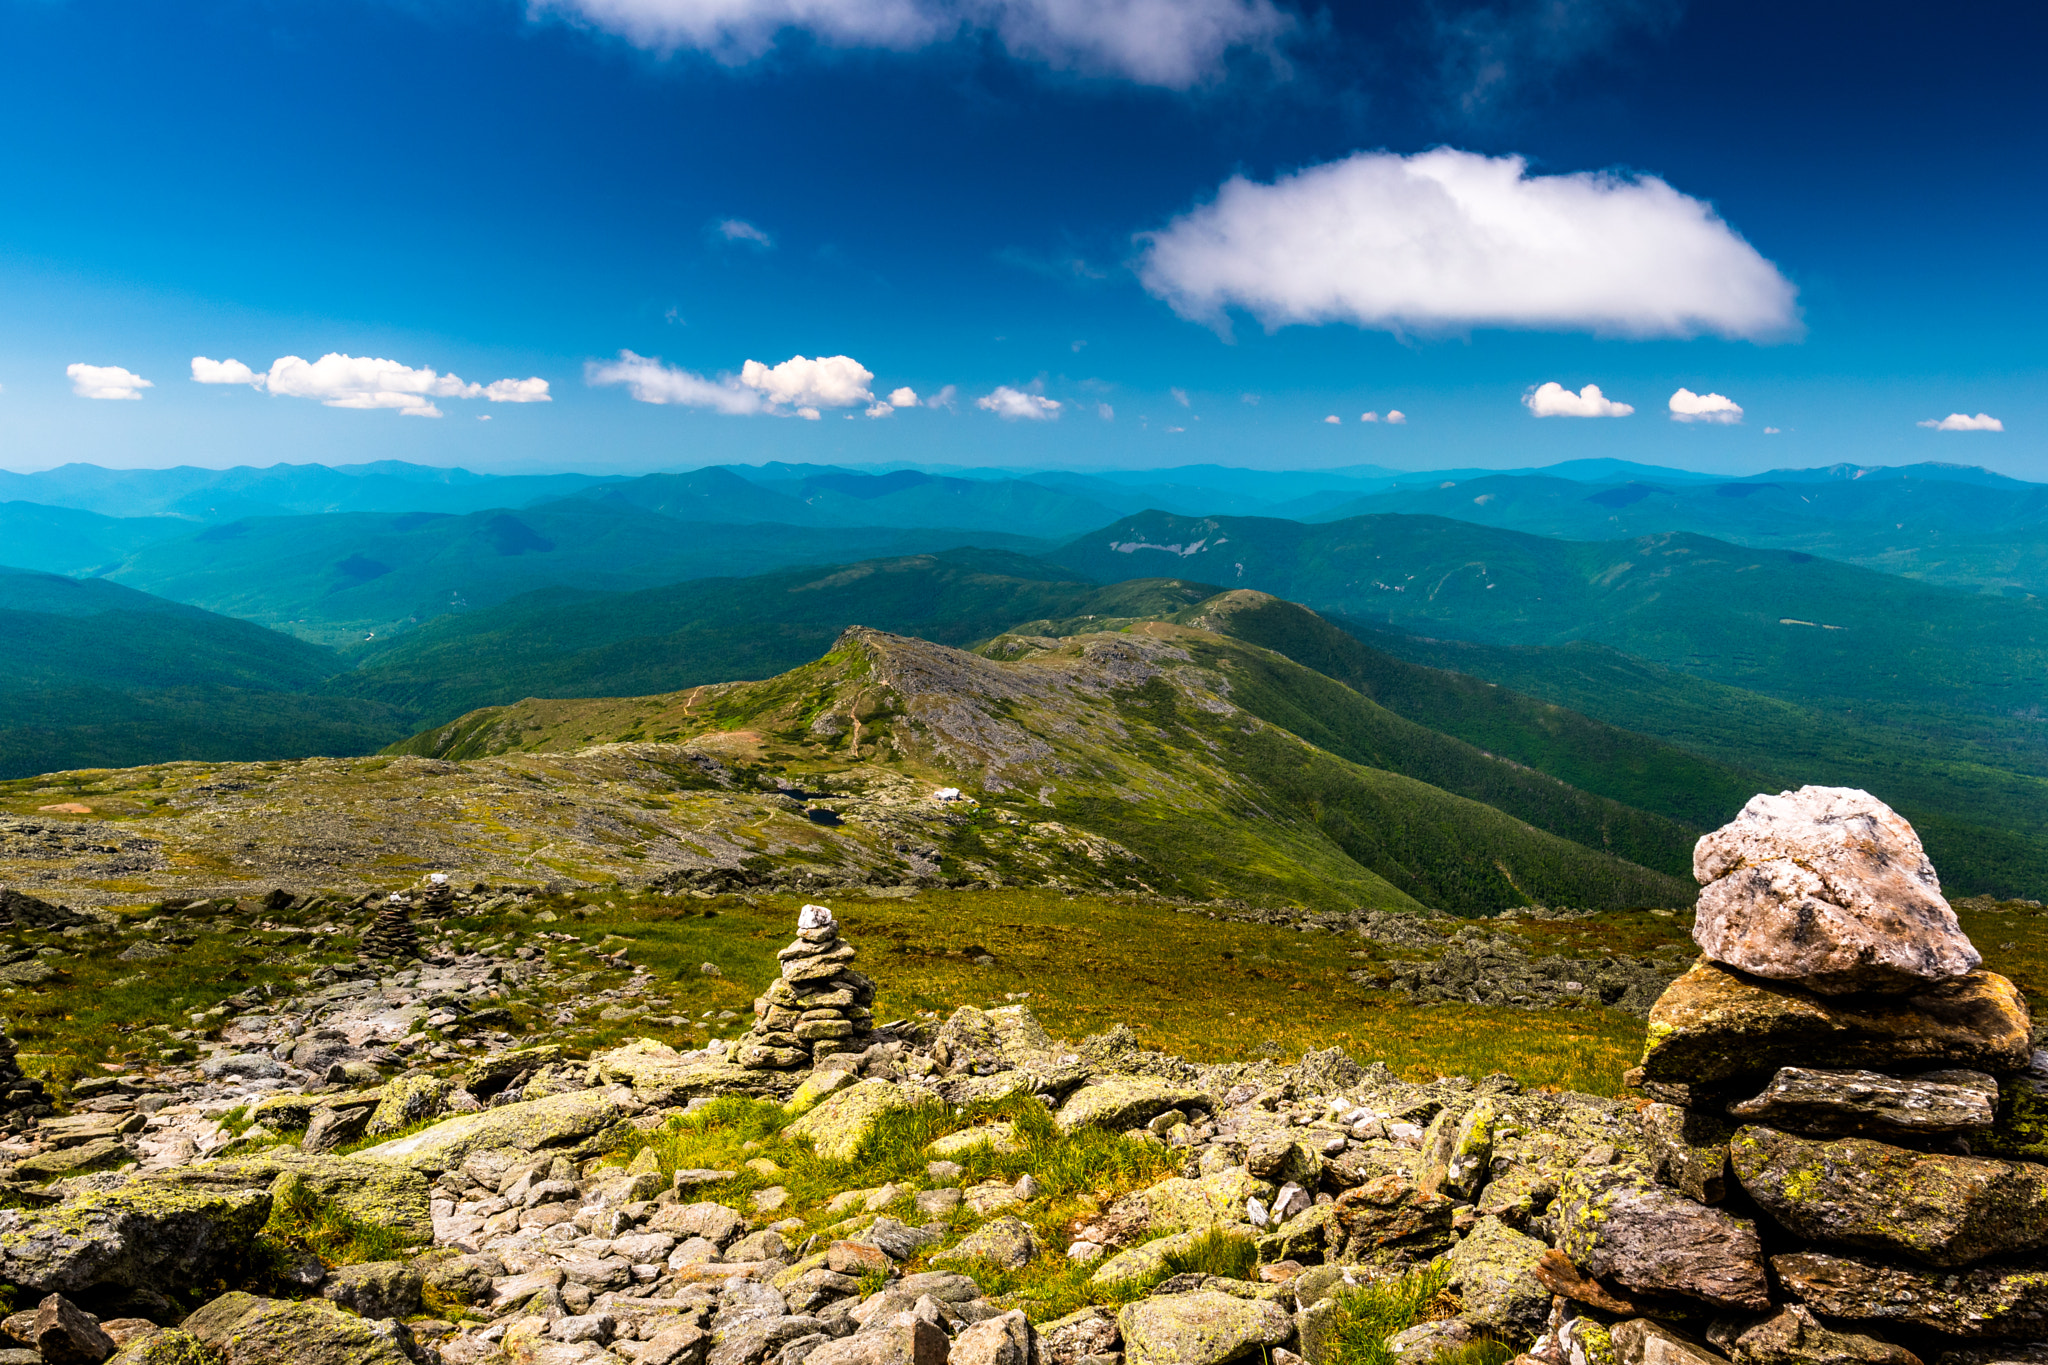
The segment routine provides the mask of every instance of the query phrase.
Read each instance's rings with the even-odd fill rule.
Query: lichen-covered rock
[[[658,1107],[684,1105],[694,1098],[739,1094],[760,1095],[770,1093],[774,1083],[757,1069],[752,1069],[727,1061],[690,1061],[675,1049],[655,1039],[642,1038],[593,1056],[591,1066],[603,1083],[629,1085],[641,1100]]]
[[[223,1190],[266,1188],[278,1202],[301,1198],[318,1207],[331,1206],[358,1222],[389,1231],[412,1243],[429,1243],[433,1236],[430,1190],[426,1177],[413,1170],[347,1157],[308,1154],[288,1148],[274,1148],[248,1156],[194,1164],[154,1174],[150,1180],[181,1186]]]
[[[585,1090],[504,1105],[477,1113],[451,1118],[415,1135],[390,1141],[354,1154],[355,1159],[404,1166],[433,1176],[460,1166],[469,1152],[505,1148],[533,1153],[555,1152],[575,1158],[594,1156],[603,1151],[624,1114],[604,1090]]]
[[[445,1099],[454,1088],[452,1080],[427,1073],[411,1073],[394,1079],[385,1085],[378,1104],[363,1131],[367,1137],[386,1136],[400,1132],[440,1113]]]
[[[1108,1216],[1124,1237],[1159,1229],[1198,1230],[1221,1224],[1245,1224],[1247,1199],[1270,1200],[1275,1187],[1252,1176],[1244,1167],[1232,1166],[1195,1178],[1172,1177],[1124,1197],[1113,1206]]]
[[[337,1266],[319,1288],[322,1297],[363,1317],[380,1319],[406,1317],[419,1312],[423,1287],[423,1276],[408,1263],[400,1261],[380,1261]]]
[[[1779,1070],[1760,1094],[1728,1106],[1729,1115],[1769,1127],[1808,1133],[1885,1136],[1939,1135],[1990,1127],[1994,1121],[1999,1094],[1998,1082],[1982,1071],[1947,1070],[1900,1077],[1864,1070],[1822,1070],[1788,1066]]]
[[[824,1343],[804,1358],[804,1365],[946,1365],[949,1349],[947,1337],[939,1327],[923,1319],[904,1314],[896,1316],[887,1326]]]
[[[1036,1335],[1022,1310],[1012,1310],[964,1327],[952,1343],[947,1365],[1031,1365],[1038,1354]]]
[[[123,1344],[106,1365],[216,1365],[216,1357],[195,1337],[179,1329],[169,1329],[140,1335]]]
[[[1551,1292],[1535,1274],[1535,1266],[1547,1248],[1541,1241],[1511,1229],[1494,1217],[1480,1218],[1445,1258],[1451,1267],[1451,1287],[1458,1292],[1464,1307],[1464,1317],[1475,1325],[1505,1334],[1519,1331],[1526,1337],[1544,1324],[1550,1308]]]
[[[1889,1262],[1871,1257],[1805,1252],[1774,1256],[1770,1262],[1783,1288],[1817,1313],[1832,1319],[1902,1322],[1960,1337],[2039,1339],[2048,1335],[2048,1265],[2038,1261],[1975,1267],[1959,1271],[1939,1271]]]
[[[1454,1241],[1452,1200],[1438,1194],[1424,1194],[1402,1178],[1390,1175],[1370,1180],[1336,1197],[1333,1205],[1336,1230],[1343,1235],[1335,1260],[1357,1264],[1390,1265],[1427,1261],[1448,1248]]]
[[[1485,1178],[1492,1153],[1492,1135],[1497,1110],[1491,1098],[1483,1097],[1461,1111],[1450,1108],[1439,1114],[1425,1134],[1422,1153],[1417,1163],[1415,1182],[1419,1191],[1447,1194],[1469,1201]]]
[[[879,1120],[888,1114],[913,1107],[915,1099],[900,1086],[878,1079],[869,1079],[828,1097],[783,1130],[786,1137],[811,1139],[818,1154],[832,1160],[852,1160]]]
[[[1826,996],[1861,991],[1913,991],[1972,972],[1982,963],[1940,891],[1938,878],[1911,826],[1883,803],[1861,790],[1810,786],[1795,792],[1753,796],[1734,821],[1698,840],[1693,858],[1694,877],[1702,884],[1693,936],[1708,957],[1756,976],[1795,982]]]
[[[1651,1010],[1642,1069],[1647,1081],[1703,1086],[1772,1073],[1785,1066],[1928,1070],[1962,1068],[2002,1074],[2025,1070],[2031,1058],[2031,1023],[2025,1001],[2007,978],[1979,970],[1908,996],[1829,999],[1785,984],[1762,981],[1701,961],[1671,985]]]
[[[1732,1354],[1738,1365],[1921,1365],[1920,1359],[1908,1350],[1867,1335],[1838,1332],[1821,1325],[1805,1307],[1791,1304],[1740,1333],[1734,1340]]]
[[[1688,1295],[1723,1309],[1759,1311],[1769,1306],[1767,1275],[1754,1223],[1694,1202],[1651,1182],[1647,1175],[1629,1168],[1574,1169],[1562,1181],[1554,1213],[1557,1249],[1595,1278],[1614,1281],[1626,1291]]]
[[[1775,1221],[1800,1237],[1910,1257],[1932,1266],[1964,1266],[1989,1256],[2021,1252],[2048,1243],[2048,1166],[1917,1151],[1862,1138],[1809,1139],[1755,1126],[1739,1129],[1731,1143],[1731,1162],[1744,1189]]]
[[[1076,1365],[1084,1357],[1106,1354],[1115,1349],[1120,1340],[1115,1317],[1102,1307],[1091,1305],[1067,1316],[1038,1325],[1037,1332],[1043,1357],[1051,1365]]]
[[[1293,1316],[1277,1303],[1255,1299],[1243,1299],[1215,1291],[1203,1290],[1185,1294],[1153,1296],[1127,1305],[1117,1316],[1127,1365],[1224,1365],[1285,1342],[1293,1333]]]
[[[1092,1127],[1120,1131],[1136,1127],[1170,1109],[1197,1106],[1206,1107],[1210,1102],[1204,1092],[1171,1083],[1153,1076],[1133,1075],[1102,1077],[1080,1088],[1067,1098],[1056,1114],[1056,1121],[1064,1133]]]
[[[410,1365],[414,1354],[412,1334],[404,1324],[393,1321],[372,1321],[345,1313],[319,1299],[293,1303],[232,1292],[203,1306],[181,1323],[182,1329],[218,1353],[223,1365]]]
[[[992,1220],[970,1234],[954,1247],[931,1258],[933,1264],[953,1262],[984,1262],[1009,1270],[1021,1269],[1037,1255],[1038,1245],[1031,1228],[1016,1217],[1002,1217]]]
[[[1645,1107],[1640,1118],[1653,1177],[1699,1203],[1718,1204],[1725,1197],[1729,1139],[1737,1126],[1713,1116],[1659,1102]]]
[[[1211,1231],[1207,1229],[1174,1234],[1156,1239],[1120,1252],[1101,1261],[1088,1282],[1095,1287],[1105,1287],[1125,1282],[1156,1279],[1166,1270],[1169,1258],[1190,1249]],[[1247,1225],[1242,1229],[1248,1236],[1253,1230]]]
[[[0,1280],[39,1296],[55,1293],[77,1296],[104,1286],[172,1293],[210,1284],[236,1272],[271,1210],[271,1195],[261,1188],[224,1191],[179,1188],[156,1182],[132,1181],[113,1190],[89,1193],[45,1209],[0,1209]]]

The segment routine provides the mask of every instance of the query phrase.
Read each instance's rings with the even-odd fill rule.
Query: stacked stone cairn
[[[2033,1115],[2048,1115],[2026,1004],[2011,982],[1982,969],[1910,824],[1864,791],[1810,787],[1752,799],[1733,822],[1698,842],[1693,867],[1701,886],[1694,937],[1705,954],[1652,1008],[1645,1060],[1630,1082],[1653,1101],[1641,1113],[1650,1167],[1566,1175],[1554,1208],[1555,1244],[1537,1271],[1555,1297],[1549,1326],[1524,1361],[1594,1365],[1603,1360],[1784,1365],[1805,1362],[1966,1365],[2048,1360],[2048,1138]]]
[[[392,893],[375,918],[359,943],[359,956],[366,960],[414,959],[423,956],[417,931],[410,918],[409,904],[400,893]]]
[[[17,1060],[18,1048],[11,1036],[0,1030],[0,1132],[19,1133],[33,1126],[38,1118],[54,1112],[42,1081],[24,1076]]]
[[[841,937],[830,908],[807,904],[799,911],[797,939],[778,952],[782,974],[755,1003],[756,1023],[739,1044],[735,1060],[745,1068],[783,1070],[823,1065],[836,1056],[858,1057],[870,1044],[874,982],[850,968],[858,949]]]

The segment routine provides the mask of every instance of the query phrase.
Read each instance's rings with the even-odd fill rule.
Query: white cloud
[[[1490,157],[1446,148],[1408,156],[1363,152],[1261,184],[1235,176],[1208,202],[1154,233],[1143,234],[1142,281],[1183,316],[1225,328],[1229,309],[1246,308],[1267,327],[1338,322],[1398,332],[1500,327],[1647,337],[1721,336],[1765,340],[1798,331],[1794,287],[1704,202],[1680,193],[1660,179],[1600,173],[1533,176],[1520,156]]]
[[[1175,387],[1168,389],[1171,396],[1181,407],[1190,407],[1190,401],[1187,392],[1183,389]]]
[[[715,381],[680,368],[663,365],[658,358],[640,356],[629,350],[622,350],[616,362],[587,362],[585,374],[586,383],[593,386],[625,385],[632,398],[643,403],[703,407],[731,415],[745,415],[763,412],[767,406],[760,394],[730,378]]]
[[[2001,432],[2005,429],[2001,420],[1981,412],[1973,417],[1959,412],[1938,420],[1923,420],[1916,425],[1936,430],[1965,432],[1976,431]]]
[[[1763,429],[1764,434],[1770,435],[1781,434],[1781,429],[1776,427],[1768,426]]]
[[[865,410],[865,415],[870,418],[884,418],[893,416],[896,409],[891,404],[881,401],[876,401],[868,406]]]
[[[262,388],[266,376],[233,358],[218,362],[202,356],[191,359],[191,377],[194,382],[213,385],[234,384]]]
[[[749,358],[743,365],[738,382],[763,394],[770,404],[817,408],[854,406],[874,401],[868,386],[874,379],[873,373],[850,357],[843,355],[813,359],[798,355],[772,367]]]
[[[1404,412],[1396,409],[1388,411],[1385,420],[1389,425],[1401,425],[1406,424],[1408,420]]]
[[[193,381],[206,384],[244,384],[278,396],[314,399],[329,407],[365,410],[393,410],[404,416],[437,418],[443,415],[433,398],[487,399],[492,402],[534,403],[552,401],[548,381],[538,377],[496,380],[487,386],[468,382],[453,374],[441,374],[430,368],[415,368],[387,359],[329,353],[312,362],[290,355],[275,360],[267,372],[258,372],[234,358],[218,361],[199,355],[190,360]]]
[[[1184,89],[1220,72],[1227,53],[1238,48],[1271,49],[1296,23],[1269,0],[533,0],[534,10],[563,13],[656,51],[697,50],[728,64],[747,63],[774,48],[785,30],[800,30],[824,46],[908,50],[991,32],[1012,56],[1064,70],[1120,77],[1144,84]]]
[[[917,406],[919,402],[918,396],[912,388],[905,386],[893,390],[888,396],[888,401],[891,406],[897,408],[908,408]]]
[[[1379,414],[1375,411],[1368,411],[1361,414],[1359,421],[1366,423],[1377,423],[1380,419]]]
[[[923,401],[926,408],[952,410],[955,406],[958,394],[957,385],[948,384]]]
[[[773,240],[768,233],[747,221],[730,217],[715,224],[714,230],[729,242],[744,242],[763,248],[773,248]]]
[[[1606,399],[1598,385],[1588,384],[1575,394],[1552,380],[1525,394],[1522,401],[1536,417],[1625,417],[1636,411],[1631,405]]]
[[[154,387],[153,383],[120,366],[98,366],[81,363],[67,365],[65,373],[72,383],[73,392],[79,397],[98,400],[140,400],[142,389]]]
[[[809,421],[818,421],[822,417],[818,408],[810,406],[799,406],[794,414],[801,419]]]
[[[1106,402],[1099,402],[1096,409],[1098,417],[1105,421],[1113,421],[1115,417],[1114,407]]]
[[[1001,384],[988,394],[976,399],[976,406],[991,412],[1006,421],[1025,420],[1040,421],[1057,419],[1062,406],[1059,402],[1040,395]]]
[[[1742,420],[1743,410],[1738,404],[1718,393],[1697,394],[1681,386],[1668,400],[1669,413],[1672,420],[1686,423],[1737,424]]]
[[[1341,418],[1334,414],[1331,414],[1322,419],[1325,424],[1341,424]]]

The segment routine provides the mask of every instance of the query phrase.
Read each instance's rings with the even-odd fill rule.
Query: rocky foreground
[[[1057,1043],[1022,1006],[876,1024],[855,949],[821,907],[807,907],[747,1035],[684,1052],[646,1038],[578,1062],[508,1034],[462,1053],[458,1074],[383,1073],[423,1047],[409,1013],[460,996],[473,1008],[548,960],[441,954],[408,961],[409,915],[388,910],[371,936],[393,966],[297,996],[246,1003],[211,1055],[169,1091],[112,1081],[59,1119],[33,1082],[9,1083],[17,1160],[0,1220],[0,1273],[20,1311],[0,1324],[20,1361],[731,1365],[1285,1365],[1526,1358],[1525,1365],[2048,1361],[2048,1068],[2017,990],[1979,967],[1908,827],[1864,794],[1811,789],[1760,801],[1700,846],[1702,958],[1655,999],[1636,1101],[1523,1091],[1506,1076],[1412,1084],[1330,1048],[1292,1064],[1202,1065],[1138,1049],[1127,1033]],[[47,1181],[89,1143],[105,1143],[101,1171]]]

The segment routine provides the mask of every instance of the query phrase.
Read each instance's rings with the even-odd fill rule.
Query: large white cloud
[[[868,387],[876,376],[854,359],[844,355],[810,358],[799,355],[772,367],[751,359],[744,362],[738,382],[762,394],[771,405],[824,408],[870,404],[875,398]]]
[[[533,0],[535,10],[563,13],[657,51],[698,50],[730,64],[748,62],[771,50],[786,31],[801,31],[825,46],[907,50],[990,31],[1012,55],[1053,67],[1183,89],[1217,73],[1231,49],[1269,47],[1296,26],[1293,18],[1268,0]]]
[[[1916,425],[1941,431],[1964,432],[2003,432],[2004,426],[2000,419],[1981,412],[1973,416],[1961,413],[1952,413],[1943,419],[1921,421]]]
[[[66,375],[71,381],[74,394],[83,398],[99,400],[140,400],[142,389],[154,387],[152,382],[120,366],[98,366],[81,363],[67,365]]]
[[[1552,380],[1525,394],[1522,401],[1536,417],[1624,417],[1634,413],[1634,406],[1606,398],[1597,384],[1588,384],[1575,393]]]
[[[1741,406],[1719,393],[1698,394],[1681,386],[1668,400],[1668,410],[1672,420],[1689,423],[1734,424],[1740,423],[1744,414]]]
[[[1061,403],[1038,394],[1000,384],[989,393],[975,400],[977,407],[990,412],[1007,421],[1025,420],[1040,421],[1057,419],[1062,407]]]
[[[1796,333],[1795,287],[1705,204],[1658,179],[1601,173],[1531,175],[1524,160],[1440,149],[1410,156],[1365,152],[1262,183],[1235,176],[1209,201],[1155,233],[1144,234],[1140,273],[1146,287],[1184,316],[1223,327],[1232,308],[1246,309],[1268,326],[1345,322],[1382,330],[1437,332],[1489,327],[1589,332],[1630,337],[1686,337],[1705,333],[1763,340]]]
[[[266,372],[259,372],[234,358],[218,361],[199,355],[191,359],[192,380],[202,384],[243,384],[279,396],[311,399],[336,408],[397,411],[400,415],[435,418],[443,416],[434,398],[486,399],[492,402],[532,403],[552,401],[547,379],[501,379],[484,386],[427,368],[414,368],[389,359],[329,353],[312,362],[292,354],[276,359]]]

